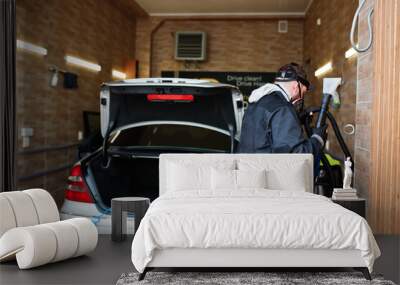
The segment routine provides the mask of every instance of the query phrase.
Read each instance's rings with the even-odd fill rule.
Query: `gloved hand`
[[[326,123],[325,125],[318,128],[314,128],[312,131],[312,137],[316,138],[321,144],[323,146],[324,146],[327,139],[327,129],[328,125]]]

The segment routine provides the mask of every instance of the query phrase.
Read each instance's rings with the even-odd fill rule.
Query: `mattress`
[[[285,191],[258,189],[248,189],[229,193],[224,192],[220,195],[201,193],[194,191],[170,192],[161,196],[153,202],[141,223],[132,243],[132,261],[137,271],[142,272],[152,259],[156,250],[177,248],[182,249],[241,249],[310,249],[359,250],[366,266],[372,271],[374,260],[381,254],[366,220],[360,216],[332,202],[328,198],[310,193],[295,191]]]

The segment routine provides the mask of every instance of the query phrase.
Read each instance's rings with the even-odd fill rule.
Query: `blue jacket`
[[[305,138],[302,127],[295,109],[293,105],[288,101],[286,93],[276,85],[268,84],[262,87],[251,95],[249,99],[249,106],[245,112],[242,125],[240,141],[238,149],[238,153],[311,153],[316,157],[320,152],[322,147],[320,142],[316,138],[312,137],[308,139]],[[263,91],[267,94],[259,93]]]

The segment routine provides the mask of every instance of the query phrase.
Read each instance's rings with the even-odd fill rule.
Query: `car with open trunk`
[[[102,85],[100,93],[100,116],[103,145],[95,151],[84,157],[72,167],[65,192],[65,199],[60,215],[64,219],[80,216],[90,217],[101,233],[111,233],[111,199],[115,197],[136,196],[147,197],[153,200],[158,197],[159,190],[158,167],[158,156],[163,153],[233,153],[238,143],[244,110],[243,97],[238,88],[230,85],[201,80],[173,78],[145,78],[106,83]],[[133,231],[132,218],[128,217],[128,228]]]

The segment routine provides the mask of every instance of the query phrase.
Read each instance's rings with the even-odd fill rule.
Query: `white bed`
[[[160,197],[153,202],[141,223],[132,243],[132,261],[137,270],[145,274],[149,268],[160,267],[345,267],[365,268],[363,272],[367,278],[372,270],[374,260],[381,254],[365,219],[319,195],[312,194],[312,156],[301,154],[297,155],[201,154],[167,154],[160,156]],[[217,189],[214,181],[225,173],[236,173],[234,187],[228,184]],[[266,169],[265,177],[268,185],[264,188],[238,188],[238,184],[255,186],[260,175],[259,169]],[[240,173],[232,170],[238,169],[248,176],[254,175],[251,181],[240,182]],[[214,170],[211,178],[209,170],[210,165]]]

